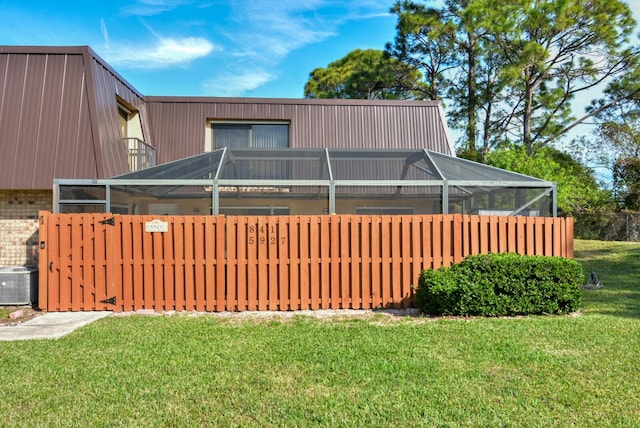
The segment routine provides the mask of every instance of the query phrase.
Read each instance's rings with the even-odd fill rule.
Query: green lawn
[[[56,341],[0,342],[0,426],[360,426],[495,427],[640,426],[640,244],[576,241],[576,258],[584,264],[585,272],[596,271],[605,287],[584,292],[584,308],[578,315],[495,319],[447,319],[399,318],[389,321],[381,314],[371,319],[322,321],[309,319],[241,321],[208,316],[198,317],[109,317]]]

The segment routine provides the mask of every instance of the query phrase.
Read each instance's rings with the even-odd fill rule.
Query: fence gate
[[[166,309],[225,310],[216,304],[215,298],[224,294],[224,222],[224,217],[189,217],[123,216],[108,214],[54,214],[41,212],[39,234],[40,247],[39,254],[40,281],[38,303],[41,309],[49,311],[104,310],[122,311],[148,308]]]
[[[40,274],[38,304],[40,308],[50,311],[106,310],[113,309],[116,300],[112,269],[114,217],[107,215],[82,214],[60,216],[40,213],[39,239],[40,243],[39,262]]]
[[[573,219],[475,216],[463,215],[387,216],[375,215],[257,216],[146,216],[99,214],[55,214],[40,212],[39,287],[38,306],[45,311],[105,310],[130,311],[141,309],[219,311],[325,309],[364,309],[386,307],[407,307],[412,304],[413,288],[422,269],[451,265],[471,254],[501,252],[573,257]]]

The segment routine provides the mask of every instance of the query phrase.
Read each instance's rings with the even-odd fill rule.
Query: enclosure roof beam
[[[328,169],[329,179],[331,181],[335,180],[334,179],[333,173],[331,165],[331,159],[328,148],[326,148],[324,149],[325,153],[325,157],[326,163]]]
[[[218,167],[216,173],[214,177],[214,180],[218,180],[219,178],[224,165],[227,159],[228,153],[228,152],[226,145],[223,149],[223,151],[220,162],[219,161]]]
[[[548,190],[542,193],[535,198],[529,201],[525,204],[517,208],[512,212],[508,215],[514,215],[523,210],[534,203],[546,196],[548,196],[552,190],[553,189],[548,189]],[[553,216],[556,217],[556,215]]]
[[[444,179],[449,178],[444,175],[437,166],[436,164],[431,157],[428,150],[424,149],[423,149],[425,160],[428,162],[435,173],[434,175],[438,176],[441,180]]]

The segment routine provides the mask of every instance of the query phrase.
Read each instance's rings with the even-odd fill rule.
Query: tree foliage
[[[340,59],[331,63],[325,68],[317,68],[312,71],[306,84],[304,94],[306,98],[335,98],[358,99],[419,99],[424,97],[425,85],[422,81],[422,75],[416,68],[391,57],[383,51],[371,49],[364,50],[356,49]]]
[[[635,24],[627,4],[620,0],[506,0],[498,3],[493,0],[445,0],[443,8],[427,7],[417,1],[397,1],[391,11],[398,16],[397,33],[394,44],[387,47],[391,55],[420,69],[424,74],[432,98],[442,98],[453,107],[450,125],[465,131],[463,144],[472,157],[480,149],[485,158],[488,151],[498,146],[513,143],[523,146],[530,156],[536,148],[546,146],[588,116],[576,119],[572,116],[572,102],[576,95],[623,74],[634,53],[626,44]],[[476,148],[476,138],[481,135],[481,148]]]
[[[582,215],[598,207],[602,207],[610,203],[610,196],[608,192],[601,189],[593,176],[593,171],[576,161],[568,154],[550,147],[538,149],[529,155],[523,147],[511,147],[492,151],[488,156],[487,163],[493,166],[554,182],[557,186],[557,198],[559,215],[574,216]]]
[[[409,64],[422,72],[425,79],[427,99],[438,100],[442,98],[451,81],[446,72],[459,65],[457,55],[451,35],[456,30],[455,26],[446,15],[445,11],[409,1],[397,2],[390,11],[398,15],[397,34],[393,45],[387,44],[387,52],[401,62]]]
[[[493,53],[482,37],[482,28],[478,26],[478,17],[466,9],[469,5],[469,0],[446,0],[443,7],[439,9],[411,1],[398,1],[390,11],[398,16],[397,33],[393,44],[389,43],[386,48],[389,53],[400,60],[412,64],[423,72],[429,91],[429,99],[450,100],[447,110],[449,121],[452,126],[464,131],[467,157],[477,160],[475,154],[477,140],[489,141],[492,134],[492,125],[487,119],[491,117],[494,101],[498,100],[502,80],[497,72],[500,68],[501,59]]]
[[[613,166],[613,172],[614,188],[620,201],[626,209],[640,211],[640,159],[637,157],[629,157],[625,158],[618,158]]]
[[[590,107],[589,111],[596,119],[595,143],[589,142],[589,148],[597,153],[611,167],[615,195],[622,208],[640,210],[640,65],[638,61],[640,54],[639,50],[633,61],[628,64],[629,71],[609,84],[604,92],[604,98],[594,101]]]

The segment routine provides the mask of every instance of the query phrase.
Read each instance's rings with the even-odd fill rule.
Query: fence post
[[[38,265],[39,269],[38,276],[38,291],[37,302],[38,308],[44,311],[48,311],[47,303],[48,299],[49,279],[49,268],[50,264],[49,255],[49,220],[52,214],[46,211],[39,211],[39,239],[38,254],[39,252]]]

